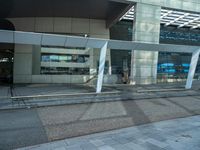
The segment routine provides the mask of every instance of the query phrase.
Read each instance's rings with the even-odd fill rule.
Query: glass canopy
[[[164,26],[168,26],[172,25],[177,26],[177,28],[187,27],[191,29],[200,29],[200,14],[196,13],[187,12],[176,10],[172,10],[164,8],[162,8],[161,11],[161,17],[160,15],[161,22]],[[134,20],[134,6],[120,19],[129,20]]]

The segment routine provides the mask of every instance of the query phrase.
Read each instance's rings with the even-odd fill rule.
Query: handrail
[[[78,93],[64,94],[59,94],[45,95],[38,95],[24,96],[16,96],[10,98],[12,99],[18,99],[31,98],[35,98],[50,97],[65,96],[74,96],[89,95],[97,95],[112,94],[116,94],[121,92],[116,91],[114,92],[108,92],[94,93],[96,92],[88,93]]]

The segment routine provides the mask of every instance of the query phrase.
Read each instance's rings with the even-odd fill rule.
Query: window
[[[41,56],[41,61],[44,62],[64,62],[68,63],[66,62],[80,63],[84,63],[88,61],[89,59],[89,55],[75,54],[56,54],[42,53]]]
[[[59,48],[49,47],[50,48],[46,47],[42,49],[41,56],[41,66],[40,73],[43,74],[51,74],[53,75],[58,74],[79,75],[89,75],[89,63],[87,63],[89,60],[89,55],[83,54],[82,49],[81,52],[77,51],[77,54],[67,54],[70,52],[75,53],[73,52],[77,50],[76,49],[70,49],[68,52],[68,49]],[[88,64],[83,64],[86,63]],[[65,53],[66,51],[66,55]],[[78,54],[79,53],[81,54]],[[72,63],[74,64],[71,64]]]
[[[57,55],[50,55],[50,62],[59,62],[59,56]]]
[[[5,63],[9,62],[9,58],[7,58],[3,57],[5,58],[0,58],[0,63]]]
[[[190,61],[191,59],[191,54],[185,53],[177,53],[163,52],[159,52],[158,66],[157,69],[158,75],[158,79],[163,79],[167,80],[169,79],[182,80],[186,80],[188,72],[189,72]],[[173,82],[175,82],[174,80]]]
[[[41,67],[41,74],[45,74],[56,75],[61,75],[65,74],[70,75],[89,75],[89,68],[77,68],[61,67]]]

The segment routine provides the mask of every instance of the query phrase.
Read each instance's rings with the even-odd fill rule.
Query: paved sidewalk
[[[198,115],[200,115],[200,96],[192,96],[188,97],[177,97],[153,99],[145,99],[125,101],[105,102],[97,103],[93,103],[70,105],[47,107],[35,108],[31,109],[9,110],[0,111],[0,134],[0,150],[8,150],[34,145],[50,142],[67,138],[76,137],[96,133],[117,129],[145,124],[154,122]],[[177,127],[180,124],[176,124]]]
[[[21,150],[200,150],[200,115],[196,116],[159,122],[138,126],[121,129],[112,131],[99,133],[80,137],[67,139],[59,141],[29,147],[18,149]]]

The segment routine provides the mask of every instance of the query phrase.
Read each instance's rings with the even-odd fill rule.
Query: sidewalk
[[[77,137],[90,134],[113,130],[123,128],[141,125],[160,121],[192,116],[200,115],[200,96],[187,96],[183,97],[174,97],[160,98],[119,101],[107,102],[78,104],[57,106],[33,108],[29,109],[5,110],[0,110],[0,133],[0,149],[7,150],[45,143],[49,142],[73,137]],[[179,122],[175,125],[178,127],[183,127]],[[198,132],[198,128],[194,130]]]
[[[54,142],[39,145],[18,149],[19,150],[200,150],[200,115],[196,116],[159,122],[127,128],[111,131],[94,134],[89,135],[75,138],[71,138]]]

